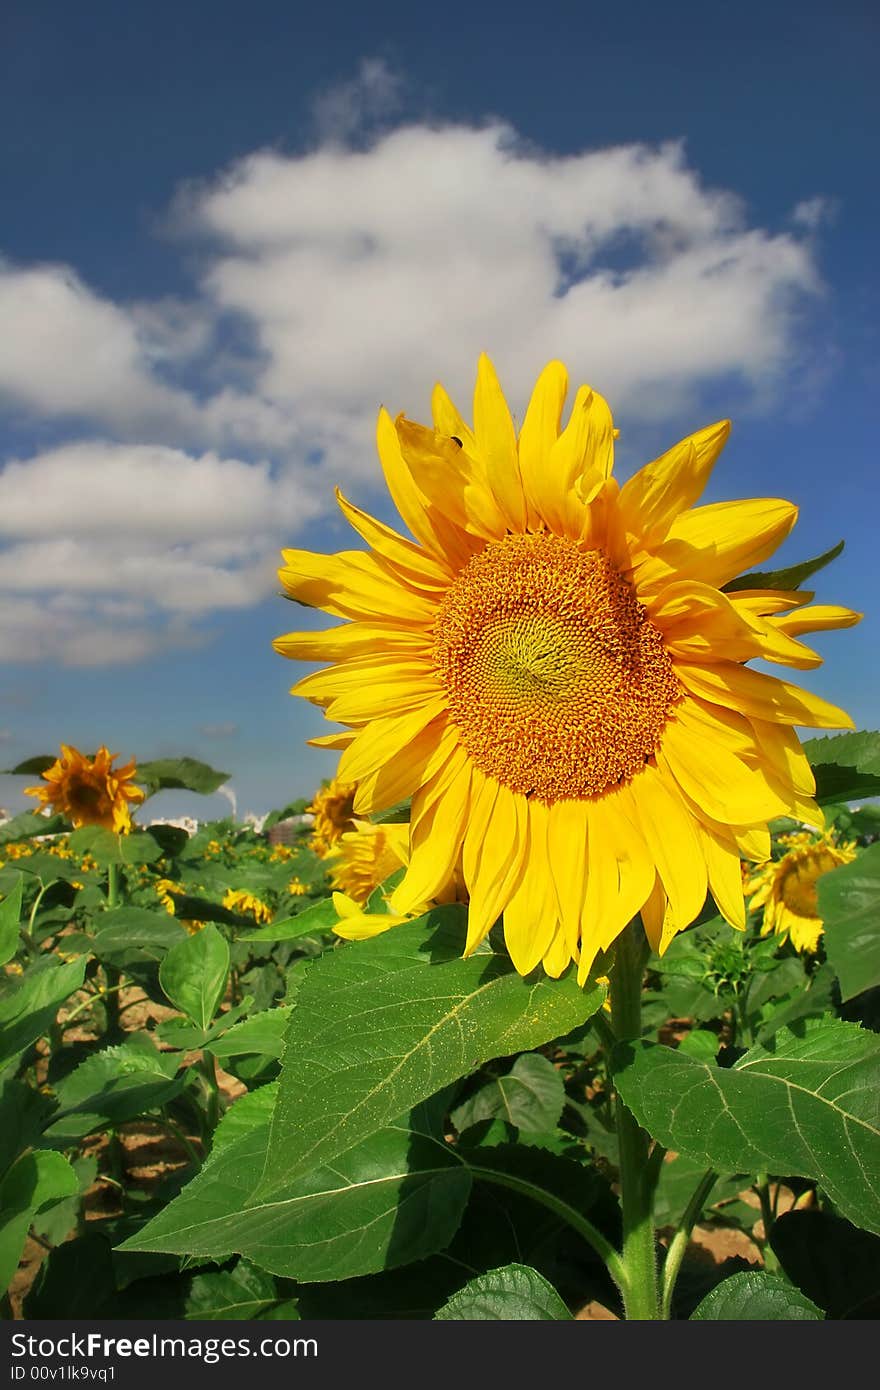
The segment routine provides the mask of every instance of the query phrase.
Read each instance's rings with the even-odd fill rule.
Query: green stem
[[[221,1098],[216,1069],[216,1061],[211,1051],[204,1051],[199,1067],[207,1086],[207,1102],[205,1143],[206,1151],[210,1150],[213,1138],[213,1133],[219,1121],[221,1110]]]
[[[664,1319],[671,1318],[671,1307],[675,1286],[680,1269],[694,1226],[699,1218],[711,1190],[717,1180],[718,1174],[711,1169],[706,1172],[692,1195],[669,1244],[663,1268],[661,1304],[661,1314]]]
[[[162,1113],[163,1117],[162,1122],[167,1129],[181,1144],[193,1164],[198,1170],[202,1165],[203,1159],[185,1132],[167,1113],[167,1109],[163,1107]]]
[[[545,1189],[513,1175],[482,1167],[468,1162],[469,1170],[475,1178],[504,1187],[538,1201],[562,1219],[590,1245],[605,1263],[613,1279],[623,1294],[625,1273],[620,1256],[613,1246],[592,1224],[589,1220],[566,1202]]]
[[[107,887],[107,908],[112,909],[117,908],[119,901],[119,864],[115,862],[111,862],[108,866]]]
[[[120,991],[124,987],[121,983],[114,986],[112,991],[108,989],[90,993],[87,998],[79,1003],[65,1018],[62,1026],[66,1027],[77,1017],[95,1004],[103,1001],[109,993]]]
[[[660,1317],[653,1215],[653,1187],[649,1137],[617,1094],[615,1105],[619,1152],[620,1195],[623,1227],[624,1304],[626,1320],[655,1320]],[[612,1028],[618,1042],[633,1041],[641,1037],[641,993],[648,947],[640,921],[632,921],[615,942],[615,959],[611,977]]]

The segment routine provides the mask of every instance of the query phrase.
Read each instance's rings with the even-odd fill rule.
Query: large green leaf
[[[340,921],[331,897],[309,905],[296,915],[262,927],[240,938],[245,941],[283,941],[295,939],[318,932],[331,929]]]
[[[816,776],[816,799],[822,806],[880,795],[880,733],[873,731],[858,731],[807,740],[802,745]]]
[[[89,1057],[58,1083],[55,1090],[62,1111],[46,1131],[46,1139],[57,1146],[69,1134],[73,1143],[83,1133],[98,1127],[105,1122],[122,1123],[170,1101],[183,1089],[187,1074],[177,1075],[180,1055],[160,1053],[146,1035],[139,1034],[123,1044],[107,1048]]]
[[[79,855],[89,854],[102,866],[113,864],[141,865],[152,863],[162,855],[162,848],[147,831],[133,831],[128,834],[118,834],[99,826],[85,826],[73,832],[69,840],[69,847]]]
[[[57,963],[24,976],[19,984],[0,996],[0,1072],[11,1061],[46,1032],[55,1018],[60,1004],[83,984],[88,957],[82,956],[68,963]]]
[[[754,1321],[793,1320],[802,1321],[823,1319],[823,1312],[798,1289],[779,1276],[762,1271],[742,1271],[721,1282],[702,1301],[691,1315],[691,1320],[743,1320]]]
[[[35,1214],[50,1203],[73,1195],[79,1190],[77,1177],[69,1162],[61,1155],[48,1150],[24,1154],[10,1169],[0,1184],[0,1288],[7,1289],[15,1272],[31,1222]]]
[[[68,824],[65,817],[58,815],[45,816],[36,812],[23,812],[0,825],[0,846],[29,839],[35,836],[51,835],[67,828]]]
[[[453,1295],[435,1314],[436,1320],[497,1320],[508,1321],[539,1320],[570,1320],[571,1313],[554,1288],[537,1270],[521,1264],[511,1264],[478,1276]]]
[[[880,1232],[880,1037],[853,1024],[813,1020],[799,1025],[797,1034],[783,1028],[764,1046],[755,1047],[727,1070],[656,1044],[639,1042],[621,1046],[614,1079],[623,1099],[644,1128],[668,1148],[685,1153],[720,1171],[794,1174],[818,1181],[844,1216],[868,1230]]]
[[[880,844],[873,844],[852,863],[820,877],[817,884],[820,914],[824,924],[824,943],[827,956],[840,984],[841,996],[844,1001],[880,984]]]
[[[23,877],[19,872],[16,884],[0,902],[0,965],[4,965],[13,958],[18,948],[23,886]]]
[[[509,960],[487,950],[461,960],[466,924],[466,909],[450,905],[368,941],[350,944],[315,959],[302,982],[287,1033],[279,1093],[261,1194],[268,1197],[292,1175],[328,1161],[431,1094],[493,1058],[532,1049],[585,1023],[605,999],[602,985],[580,989],[571,970],[558,981],[543,976],[518,977]]]
[[[455,1109],[451,1115],[452,1122],[459,1131],[486,1120],[501,1118],[525,1134],[552,1131],[559,1122],[565,1102],[565,1091],[561,1073],[543,1055],[531,1053],[519,1057],[510,1071],[493,1079]]]
[[[159,759],[138,764],[135,779],[150,795],[162,789],[181,789],[207,795],[214,792],[229,780],[230,773],[216,770],[203,762],[189,757]]]
[[[270,1127],[264,1122],[234,1140],[224,1140],[200,1173],[169,1206],[122,1246],[126,1250],[172,1251],[219,1259],[238,1252],[272,1273],[314,1283],[367,1274],[424,1258],[448,1244],[459,1223],[471,1188],[469,1171],[442,1139],[410,1130],[406,1124],[385,1127],[324,1168],[320,1166],[280,1184],[270,1201],[260,1200],[254,1193],[263,1165]]]
[[[207,1028],[224,993],[230,962],[229,945],[215,926],[209,924],[193,935],[186,936],[169,950],[162,961],[159,972],[160,983],[168,998],[200,1028]]]
[[[151,910],[134,907],[124,907],[102,913],[100,921],[104,924],[94,939],[93,950],[98,959],[120,970],[131,972],[142,966],[154,966],[162,960],[171,947],[184,940],[187,934],[178,921],[163,910]]]
[[[827,551],[812,559],[789,567],[765,572],[753,572],[738,576],[724,585],[722,590],[732,592],[751,589],[761,589],[792,590],[799,589],[803,582],[829,564],[843,552],[845,542],[842,540]]]
[[[251,1054],[257,1054],[269,1057],[281,1057],[284,1034],[291,1012],[290,1005],[262,1011],[232,1026],[215,1039],[209,1039],[206,1044],[215,1057],[222,1059]]]

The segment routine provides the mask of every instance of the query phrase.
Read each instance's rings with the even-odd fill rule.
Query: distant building
[[[303,829],[311,826],[315,820],[312,814],[304,813],[276,822],[267,832],[268,841],[272,845],[282,844],[287,845],[293,845],[299,838]]]

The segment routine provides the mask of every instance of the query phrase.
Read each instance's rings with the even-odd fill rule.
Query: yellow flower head
[[[283,862],[287,861],[293,857],[295,853],[294,849],[290,846],[280,843],[278,843],[271,848],[268,858],[270,862]]]
[[[398,824],[374,824],[368,821],[356,820],[354,829],[343,834],[328,858],[328,868],[332,887],[340,891],[359,905],[365,904],[374,889],[378,887],[393,873],[407,863],[409,850],[409,826]]]
[[[698,916],[709,887],[724,917],[741,929],[745,921],[740,858],[769,858],[768,820],[783,813],[820,825],[814,778],[793,727],[853,727],[846,713],[816,696],[746,665],[754,658],[809,670],[821,659],[798,639],[803,632],[851,625],[860,616],[846,608],[807,606],[807,594],[725,585],[770,555],[791,530],[798,513],[789,501],[765,499],[696,505],[729,432],[727,421],[702,429],[647,465],[621,487],[612,472],[615,430],[607,403],[587,386],[579,389],[562,428],[568,374],[560,362],[543,369],[518,433],[490,362],[484,355],[478,366],[472,429],[440,386],[435,389],[433,429],[380,412],[377,444],[389,491],[414,540],[399,534],[337,495],[342,512],[369,548],[328,556],[288,549],[279,577],[291,597],[347,621],[326,631],[293,632],[274,642],[282,655],[325,665],[293,687],[348,730],[320,741],[342,749],[337,778],[356,785],[354,812],[365,816],[412,797],[409,866],[390,903],[396,914],[432,898],[459,868],[470,900],[466,953],[474,950],[501,915],[512,961],[523,975],[541,963],[553,977],[577,960],[580,980],[638,912],[657,951]]]
[[[287,886],[287,891],[290,896],[297,897],[307,895],[308,891],[307,886],[302,883],[298,876],[294,876],[289,882]]]
[[[171,893],[183,894],[185,890],[181,884],[166,878],[161,878],[155,881],[154,888],[158,897],[170,915],[175,915],[175,905]]]
[[[855,842],[838,842],[832,831],[817,835],[802,833],[779,838],[788,850],[781,860],[765,864],[749,877],[744,887],[752,910],[763,908],[761,936],[774,932],[784,940],[789,939],[798,952],[816,954],[823,932],[823,924],[819,912],[817,882],[821,876],[840,865],[852,862],[856,858]]]
[[[267,904],[254,895],[245,890],[238,890],[229,888],[223,899],[223,906],[229,910],[253,917],[254,921],[258,924],[272,922],[272,911]]]
[[[54,811],[66,814],[77,828],[89,825],[96,825],[117,833],[127,833],[131,828],[130,802],[136,804],[144,800],[145,792],[131,782],[137,772],[134,759],[126,766],[114,769],[111,764],[117,754],[110,754],[105,746],[100,747],[92,760],[71,746],[61,744],[61,755],[51,767],[41,774],[47,785],[24,789],[26,794],[35,796]]]
[[[352,829],[354,822],[353,802],[355,789],[353,785],[334,778],[315,794],[312,805],[307,809],[315,816],[310,844],[314,852],[322,857],[328,854],[344,833]]]

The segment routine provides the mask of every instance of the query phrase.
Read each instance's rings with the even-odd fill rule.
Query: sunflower
[[[781,859],[764,865],[748,878],[745,887],[752,911],[763,907],[761,935],[766,936],[773,932],[785,940],[789,939],[799,953],[816,954],[823,932],[823,923],[819,913],[817,882],[822,875],[841,865],[853,862],[856,857],[855,842],[839,841],[832,831],[817,835],[806,832],[780,837],[780,843],[788,850]]]
[[[224,896],[222,905],[229,910],[244,915],[251,916],[257,924],[272,922],[272,909],[263,901],[246,890],[238,890],[229,888]]]
[[[131,828],[130,802],[136,804],[144,800],[145,794],[141,788],[131,784],[137,772],[134,759],[125,766],[114,769],[111,764],[117,754],[110,754],[105,746],[99,748],[93,759],[83,755],[76,748],[61,744],[61,755],[50,768],[41,774],[47,785],[27,788],[25,794],[36,796],[47,806],[68,816],[76,828],[91,825],[99,826],[116,833],[128,833]]]
[[[359,905],[366,903],[372,892],[392,874],[407,863],[409,848],[409,826],[405,824],[376,824],[362,820],[354,820],[354,830],[344,833],[327,859],[330,879],[333,888],[342,892]]]
[[[336,494],[342,513],[370,548],[329,556],[287,549],[279,578],[292,598],[348,621],[327,631],[290,633],[274,643],[283,656],[326,664],[292,688],[349,730],[317,741],[342,749],[337,778],[357,785],[353,810],[363,816],[412,797],[409,867],[390,904],[400,914],[433,896],[459,866],[471,902],[465,953],[473,952],[502,913],[507,947],[517,970],[526,975],[540,963],[552,977],[577,960],[580,980],[639,911],[651,946],[659,951],[700,912],[709,888],[726,920],[742,929],[745,919],[740,860],[769,858],[768,819],[784,813],[821,825],[812,772],[792,726],[853,727],[847,714],[819,697],[746,665],[753,657],[809,670],[822,659],[797,639],[805,631],[851,625],[861,616],[845,608],[807,605],[811,595],[749,586],[723,591],[743,569],[765,559],[790,532],[798,513],[789,501],[762,499],[695,506],[730,430],[727,421],[712,425],[683,440],[620,487],[612,474],[615,430],[606,400],[586,386],[578,389],[567,424],[560,429],[568,377],[555,361],[542,371],[518,435],[492,366],[484,355],[479,362],[471,430],[440,385],[433,392],[434,429],[379,413],[378,450],[390,493],[415,540],[407,539]]]
[[[353,784],[333,779],[316,793],[308,811],[315,817],[310,844],[313,851],[321,857],[326,856],[338,842],[343,834],[352,829],[354,824],[354,811],[353,807],[355,788]]]

